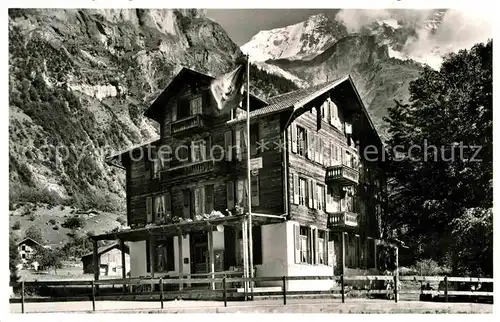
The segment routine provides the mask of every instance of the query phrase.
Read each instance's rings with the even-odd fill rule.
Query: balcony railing
[[[203,131],[208,129],[209,127],[208,121],[204,115],[200,114],[197,114],[171,123],[171,135],[178,135],[185,132],[189,131],[190,133],[198,130]]]
[[[337,183],[344,186],[353,185],[357,185],[359,181],[359,174],[358,170],[352,168],[345,165],[338,165],[334,166],[327,167],[325,181],[328,184],[333,184]]]
[[[200,162],[188,163],[171,168],[165,170],[165,175],[162,177],[164,181],[175,179],[185,178],[193,176],[200,176],[200,175],[213,173],[219,171],[223,168],[224,161],[206,160]]]
[[[330,213],[328,217],[328,226],[332,228],[333,227],[343,227],[347,226],[352,227],[357,227],[358,225],[358,214],[352,212],[344,211],[342,212]]]

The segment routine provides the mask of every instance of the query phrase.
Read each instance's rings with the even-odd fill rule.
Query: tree
[[[41,269],[44,270],[51,268],[54,268],[56,275],[57,273],[57,268],[61,268],[62,266],[61,259],[61,255],[59,251],[50,249],[43,248],[38,250],[35,256],[35,261],[37,261]]]
[[[477,229],[489,231],[486,227],[478,227],[478,220],[471,220],[471,215],[466,215],[467,209],[476,208],[483,209],[477,213],[492,208],[492,40],[485,44],[477,44],[469,50],[462,50],[446,57],[438,72],[428,67],[423,70],[419,78],[410,84],[410,102],[404,105],[399,102],[389,110],[389,116],[386,120],[389,124],[389,169],[390,207],[386,225],[392,229],[392,233],[414,248],[413,259],[430,258],[441,264],[449,264],[458,272],[460,267],[470,266],[471,271],[491,272],[486,259],[493,256],[484,256],[482,261],[477,263],[481,268],[471,268],[467,258],[454,256],[457,237],[461,233],[456,227],[466,227],[471,232]],[[492,254],[490,235],[475,236],[472,232],[467,234],[460,244],[469,255],[472,248],[483,247],[485,252]]]
[[[17,266],[19,262],[19,255],[17,247],[17,238],[11,233],[9,236],[9,262],[10,278],[10,282],[17,282],[19,277],[18,278],[18,273]]]
[[[30,238],[40,243],[43,243],[43,239],[41,230],[39,227],[35,226],[31,226],[26,230],[25,235],[26,238]]]

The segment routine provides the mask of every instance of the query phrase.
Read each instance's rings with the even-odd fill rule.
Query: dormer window
[[[176,113],[173,113],[173,121],[179,120],[202,113],[203,103],[203,99],[201,95],[192,97],[184,98],[179,100],[177,106]]]
[[[200,95],[199,97],[193,98],[189,100],[190,112],[191,115],[202,114],[202,98]]]

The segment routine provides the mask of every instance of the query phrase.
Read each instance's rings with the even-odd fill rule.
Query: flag
[[[221,75],[213,80],[211,84],[211,92],[217,104],[217,110],[221,113],[225,113],[239,106],[243,98],[243,77],[245,69],[245,65],[241,64],[234,70],[226,74]]]

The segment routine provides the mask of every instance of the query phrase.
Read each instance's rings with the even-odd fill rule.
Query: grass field
[[[228,307],[224,307],[223,302],[209,301],[172,301],[164,302],[164,309],[160,309],[160,302],[104,301],[96,302],[96,313],[429,313],[493,313],[493,305],[472,303],[443,303],[404,301],[395,302],[382,300],[351,299],[342,304],[340,300],[308,299],[290,299],[285,307],[280,300],[260,300],[245,302],[228,302]],[[51,303],[25,303],[25,313],[40,313],[71,312],[92,313],[92,302],[53,302]],[[10,304],[10,313],[21,313],[21,304]]]

